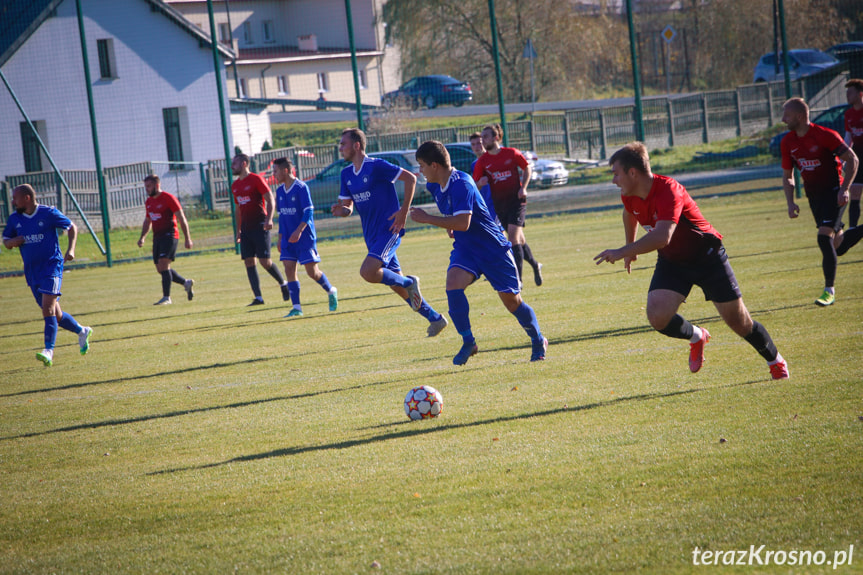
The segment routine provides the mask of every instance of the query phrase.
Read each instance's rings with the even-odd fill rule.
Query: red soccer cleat
[[[771,374],[773,380],[790,379],[790,374],[787,365],[786,361],[783,360],[775,364],[769,366]]]
[[[702,332],[702,337],[698,342],[690,344],[689,368],[691,372],[696,373],[701,369],[704,361],[704,345],[710,341],[710,334],[705,328],[701,328]]]

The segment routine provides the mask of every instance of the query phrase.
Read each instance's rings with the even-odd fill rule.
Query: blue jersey
[[[489,252],[498,253],[511,247],[511,243],[506,238],[471,176],[463,172],[453,169],[445,187],[441,188],[438,184],[428,183],[427,188],[433,197],[440,212],[446,217],[466,213],[471,213],[470,227],[465,231],[454,231],[454,250],[464,249],[470,252],[482,254]]]
[[[493,219],[498,219],[495,211],[493,205],[491,198],[491,191],[490,186],[487,184],[479,190],[490,212]],[[472,162],[470,169],[472,171],[469,173],[473,174],[475,166],[479,159],[479,157]]]
[[[312,241],[316,241],[316,235],[313,216],[313,206],[309,189],[306,183],[297,178],[289,189],[285,190],[284,184],[280,184],[276,192],[276,206],[279,216],[278,222],[279,226],[279,233],[286,239],[290,236],[303,220],[306,213],[307,225],[301,237],[307,237]]]
[[[19,247],[24,265],[24,273],[28,285],[33,285],[43,278],[62,276],[63,271],[64,257],[59,244],[59,230],[68,230],[73,224],[68,218],[53,206],[38,205],[32,215],[14,212],[9,217],[3,234],[4,240],[23,236],[26,242]]]
[[[367,244],[382,236],[391,236],[390,227],[393,222],[389,218],[401,208],[394,184],[403,169],[379,158],[366,157],[359,172],[355,172],[353,163],[346,166],[341,173],[340,200],[351,199],[360,216],[363,234]],[[400,235],[405,234],[402,229]]]

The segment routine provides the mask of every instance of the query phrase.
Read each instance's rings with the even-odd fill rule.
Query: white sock
[[[337,293],[337,289],[335,286],[331,286],[330,290],[327,292],[330,294],[335,294]]]
[[[779,363],[784,362],[784,358],[777,351],[777,354],[776,359],[771,362],[767,362],[769,363],[767,364],[771,366]]]
[[[691,339],[689,341],[694,344],[695,343],[699,342],[702,338],[703,337],[703,333],[701,329],[697,326],[693,326],[693,335]]]

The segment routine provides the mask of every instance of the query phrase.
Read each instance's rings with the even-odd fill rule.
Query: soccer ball
[[[412,420],[427,419],[437,417],[442,412],[443,404],[443,399],[441,393],[433,387],[427,386],[419,386],[410,390],[404,400],[404,406],[407,416]]]

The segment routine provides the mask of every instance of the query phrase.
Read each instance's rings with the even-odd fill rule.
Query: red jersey
[[[266,219],[266,213],[264,196],[270,192],[270,188],[261,176],[255,173],[251,173],[247,176],[233,182],[232,188],[235,204],[239,205],[243,229],[260,228]]]
[[[649,233],[659,221],[667,220],[675,223],[676,227],[668,244],[657,252],[664,258],[677,263],[689,263],[706,253],[722,237],[702,215],[697,205],[682,184],[669,177],[654,174],[653,183],[646,199],[634,196],[622,196],[624,207]]]
[[[147,197],[145,204],[145,209],[152,224],[152,229],[155,236],[172,236],[179,239],[179,233],[175,214],[181,210],[180,204],[175,196],[167,192],[162,191],[154,197]]]
[[[794,130],[790,132],[781,140],[782,168],[788,170],[797,167],[800,171],[807,196],[817,196],[821,194],[834,193],[841,184],[841,163],[837,156],[844,154],[849,149],[838,133],[833,130],[811,123],[807,132],[801,139]]]
[[[528,162],[522,153],[516,149],[507,147],[501,147],[499,153],[493,155],[487,152],[482,155],[475,164],[472,177],[477,181],[484,176],[488,177],[492,200],[496,201],[503,200],[508,200],[516,197],[521,186],[521,181],[518,169],[526,170]]]
[[[856,111],[852,105],[845,111],[845,132],[851,136],[851,146],[858,158],[863,157],[863,108]]]

